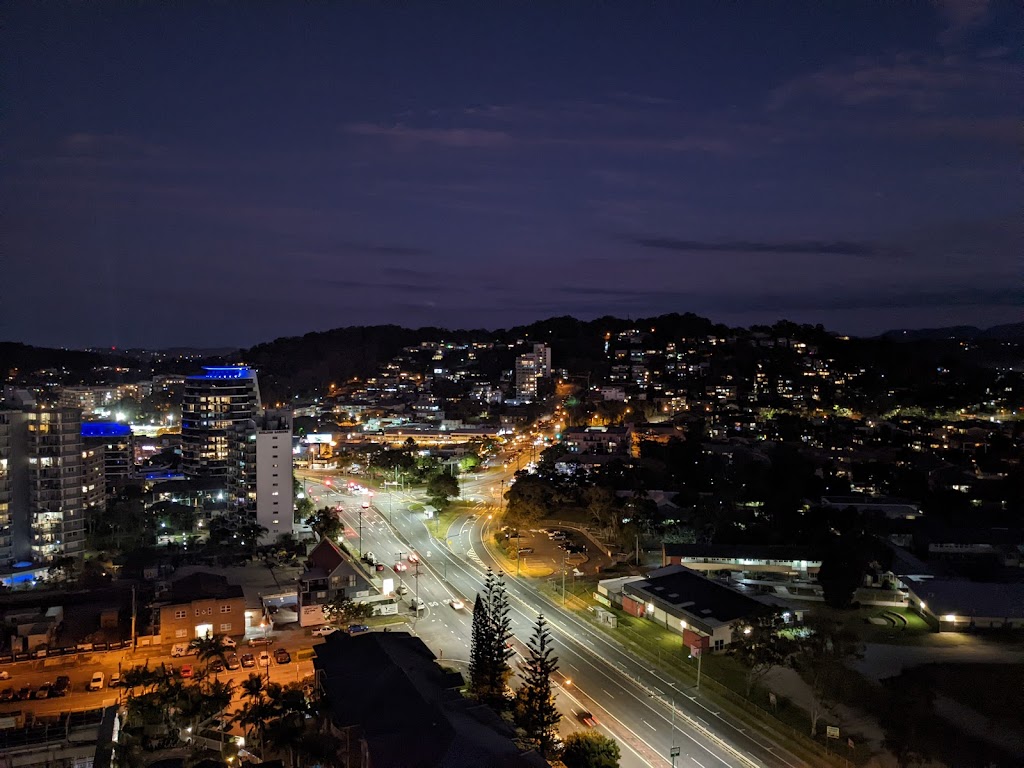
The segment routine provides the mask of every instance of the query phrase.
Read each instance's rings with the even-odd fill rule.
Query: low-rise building
[[[623,583],[621,589],[622,610],[635,617],[646,618],[682,635],[684,643],[691,648],[720,650],[733,641],[733,624],[752,616],[764,608],[763,604],[697,572],[681,566],[675,565],[653,570],[645,577]]]
[[[202,572],[190,575],[171,583],[170,592],[166,600],[157,606],[159,619],[158,633],[162,643],[188,642],[196,638],[216,635],[243,636],[246,629],[246,604],[242,586],[228,583],[226,577]]]
[[[733,545],[665,543],[663,547],[662,566],[681,565],[692,570],[708,573],[727,571],[756,575],[780,576],[793,579],[815,578],[821,566],[821,556],[807,547],[784,545]]]
[[[300,626],[314,626],[326,623],[324,607],[341,595],[355,601],[366,601],[379,593],[374,586],[331,539],[323,539],[313,549],[308,556],[305,570],[299,577],[298,601]]]
[[[614,454],[627,452],[631,445],[631,429],[627,427],[605,426],[591,426],[587,427],[571,427],[566,429],[563,434],[563,443],[571,453]]]

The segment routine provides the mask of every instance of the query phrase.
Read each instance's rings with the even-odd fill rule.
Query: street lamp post
[[[270,683],[270,671],[269,648],[267,629],[267,625],[265,621],[261,621],[260,626],[263,631],[264,643],[264,648],[268,655],[268,658],[266,668],[267,682]]]

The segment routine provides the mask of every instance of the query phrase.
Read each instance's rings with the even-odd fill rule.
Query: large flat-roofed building
[[[686,645],[703,649],[720,650],[733,641],[732,623],[749,618],[764,608],[764,604],[685,567],[674,565],[652,571],[647,576],[621,584],[622,609],[633,616],[646,618],[682,635]]]
[[[85,447],[102,447],[104,460],[104,479],[109,490],[127,482],[134,470],[134,446],[132,430],[129,425],[117,422],[99,421],[95,422],[83,422],[81,430]]]
[[[821,555],[806,547],[785,545],[726,545],[704,544],[664,543],[663,548],[662,566],[681,565],[692,570],[708,573],[725,571],[745,573],[753,576],[764,575],[794,579],[808,579],[816,576],[821,566]]]

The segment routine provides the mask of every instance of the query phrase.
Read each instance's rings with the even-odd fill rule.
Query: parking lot
[[[527,530],[520,530],[518,538],[511,537],[508,551],[511,559],[515,560],[517,543],[520,561],[519,568],[520,574],[534,577],[544,577],[560,571],[565,567],[571,572],[575,569],[582,573],[587,572],[587,568],[592,556],[591,545],[581,533],[564,528],[539,528]]]

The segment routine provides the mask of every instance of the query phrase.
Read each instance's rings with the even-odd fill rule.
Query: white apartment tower
[[[292,435],[292,412],[281,410],[268,410],[258,422],[255,439],[256,485],[256,522],[267,530],[260,543],[273,543],[281,534],[291,534],[293,530]]]
[[[524,402],[531,402],[537,399],[538,389],[538,379],[551,377],[551,348],[544,344],[534,343],[532,352],[519,355],[516,359],[515,376],[516,398]]]

